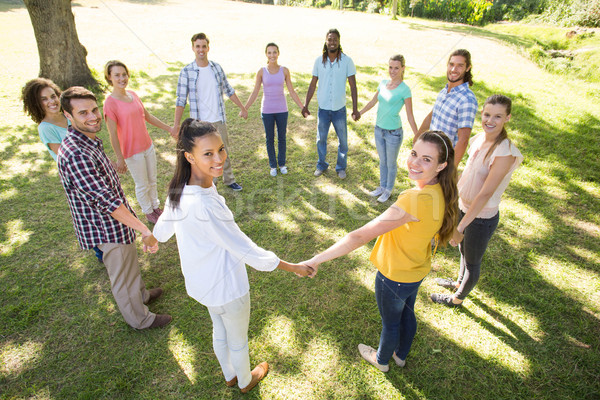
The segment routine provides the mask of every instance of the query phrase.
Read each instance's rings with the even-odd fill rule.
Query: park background
[[[297,91],[304,100],[314,59],[320,54],[326,31],[333,26],[340,30],[343,49],[356,63],[360,106],[368,101],[387,72],[387,59],[396,52],[406,56],[406,81],[412,89],[415,118],[421,122],[445,83],[445,63],[454,48],[468,48],[473,55],[474,91],[481,105],[488,95],[502,92],[515,100],[509,134],[526,158],[506,192],[501,208],[501,223],[485,257],[480,283],[461,309],[452,310],[430,303],[434,277],[455,276],[459,252],[453,248],[438,250],[433,271],[424,281],[415,307],[420,327],[405,368],[383,374],[363,361],[355,348],[358,343],[378,345],[380,322],[373,294],[374,269],[367,259],[373,242],[348,256],[324,265],[313,281],[282,272],[262,273],[249,269],[252,305],[250,347],[252,363],[268,360],[272,369],[266,379],[246,397],[272,399],[442,399],[600,399],[600,161],[600,86],[593,80],[576,78],[577,71],[549,72],[535,63],[524,49],[528,42],[492,27],[487,29],[411,18],[392,20],[388,16],[337,10],[274,6],[226,1],[84,0],[72,3],[80,40],[88,50],[87,62],[98,78],[107,59],[125,61],[133,75],[130,84],[153,114],[172,124],[178,70],[194,59],[189,40],[193,33],[206,32],[212,41],[209,57],[222,65],[243,103],[252,90],[255,72],[265,63],[264,44],[274,40],[281,48],[280,63],[290,68]],[[91,253],[78,250],[65,197],[55,166],[39,141],[36,125],[23,114],[19,91],[26,81],[38,75],[39,66],[36,45],[27,11],[20,1],[0,0],[1,91],[0,150],[0,399],[205,399],[242,397],[238,390],[226,388],[212,350],[210,317],[204,308],[186,295],[174,239],[162,246],[157,254],[140,254],[146,285],[164,287],[165,295],[150,307],[153,312],[173,314],[174,321],[164,329],[138,333],[127,326],[114,305],[106,272]],[[314,179],[316,118],[302,119],[296,106],[289,101],[288,175],[270,178],[258,103],[253,106],[247,121],[238,118],[236,106],[226,101],[234,171],[244,190],[238,194],[218,185],[242,230],[260,245],[291,261],[304,260],[386,209],[366,194],[378,184],[378,162],[372,134],[375,110],[349,125],[349,177],[342,182],[332,173]],[[173,141],[165,132],[149,128],[159,155],[159,188],[164,199],[175,156]],[[411,185],[404,170],[412,133],[406,128],[395,195]],[[131,204],[137,207],[132,179],[127,174],[120,177]],[[337,143],[332,133],[329,150],[330,163]],[[112,157],[105,128],[100,135]],[[479,115],[473,133],[481,131]],[[316,97],[309,108],[316,114]]]

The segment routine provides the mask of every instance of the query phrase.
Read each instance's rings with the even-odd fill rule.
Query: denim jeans
[[[213,323],[213,348],[222,370],[225,380],[230,380],[237,376],[239,388],[244,388],[249,384],[252,378],[251,376],[248,343],[248,333],[250,310],[250,301],[249,292],[247,294],[222,306],[215,306],[207,307]]]
[[[270,168],[275,168],[278,166],[282,167],[286,165],[286,133],[288,116],[288,112],[283,112],[281,113],[262,113],[262,119],[266,136],[266,144]],[[275,123],[277,126],[278,156],[276,157],[274,143],[274,137]]]
[[[388,130],[375,126],[375,132],[374,134],[376,146],[380,161],[380,186],[391,192],[394,186],[397,173],[397,159],[403,139],[403,131],[402,127],[395,130]]]
[[[407,283],[398,282],[388,279],[378,271],[375,283],[375,294],[382,322],[382,328],[379,346],[377,353],[377,362],[383,365],[387,365],[394,352],[403,360],[405,360],[411,347],[417,328],[417,321],[414,312],[414,306],[418,290],[422,281]]]
[[[327,139],[330,126],[332,123],[335,130],[339,141],[336,167],[336,171],[346,170],[347,164],[347,154],[348,150],[347,135],[347,121],[346,106],[336,111],[326,110],[318,108],[318,121],[317,144],[318,158],[317,169],[322,170],[326,170],[329,165],[326,161],[327,147]]]
[[[480,218],[476,218],[468,225],[464,231],[464,239],[459,245],[459,249],[461,254],[460,265],[460,269],[458,279],[460,286],[455,293],[455,297],[459,299],[464,300],[469,293],[475,286],[479,279],[482,260],[484,254],[487,248],[488,243],[496,229],[499,221],[499,212],[493,217],[488,219]],[[465,213],[460,210],[460,220],[464,217]]]

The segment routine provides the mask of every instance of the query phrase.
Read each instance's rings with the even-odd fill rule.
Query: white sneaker
[[[394,351],[393,356],[392,356],[396,364],[400,367],[404,367],[406,363],[406,361],[399,358]]]
[[[383,203],[387,201],[390,197],[391,195],[391,191],[385,190],[384,190],[382,194],[377,199],[377,201]]]
[[[376,362],[376,350],[369,346],[363,344],[359,344],[358,347],[359,352],[364,359],[371,364],[383,372],[389,372],[389,365],[382,365]]]
[[[270,171],[270,175],[273,177],[277,176],[277,169],[275,168],[271,168]]]
[[[384,188],[380,186],[374,190],[370,192],[369,191],[369,196],[376,197],[380,196],[384,191]]]
[[[280,172],[283,174],[287,174],[288,172],[287,167],[285,166],[281,166],[280,168]]]

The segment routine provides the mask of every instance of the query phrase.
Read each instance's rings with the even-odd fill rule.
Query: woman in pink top
[[[117,159],[116,171],[124,174],[129,168],[136,187],[136,196],[141,208],[150,223],[156,223],[161,213],[157,190],[157,167],[155,151],[145,123],[147,122],[170,133],[171,127],[165,124],[146,110],[138,96],[132,90],[126,90],[129,78],[128,68],[122,62],[113,60],[107,63],[104,71],[106,80],[113,88],[112,92],[105,100],[103,110],[110,137],[111,144]]]
[[[523,156],[508,138],[505,124],[511,119],[511,99],[502,95],[492,95],[485,102],[482,113],[482,125],[484,132],[473,137],[469,150],[469,158],[458,184],[459,195],[460,221],[450,242],[454,246],[460,243],[459,248],[461,254],[460,267],[457,281],[447,278],[436,278],[437,285],[456,290],[455,295],[443,294],[431,294],[432,301],[451,307],[458,307],[476,284],[479,278],[482,259],[489,241],[497,226],[499,218],[499,204],[502,195],[509,183],[513,172],[523,160]]]
[[[268,60],[267,66],[262,68],[257,72],[255,85],[254,89],[245,106],[247,111],[257,98],[262,83],[263,87],[262,110],[262,118],[265,130],[267,151],[269,159],[270,173],[273,177],[277,175],[277,167],[278,165],[282,174],[287,174],[286,161],[286,134],[288,114],[287,102],[283,91],[284,81],[288,89],[289,94],[298,106],[302,109],[303,105],[293,87],[288,68],[278,65],[279,50],[278,46],[274,43],[267,44],[265,52]],[[277,125],[278,147],[278,157],[276,158],[274,143],[274,134],[275,124]]]

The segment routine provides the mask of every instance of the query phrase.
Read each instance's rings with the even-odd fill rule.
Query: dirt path
[[[510,76],[517,70],[524,75],[539,72],[533,64],[517,54],[511,49],[493,41],[437,29],[414,20],[391,21],[389,17],[375,14],[274,6],[219,0],[186,1],[138,0],[121,1],[109,0],[79,0],[74,10],[80,40],[88,50],[88,65],[99,71],[108,59],[120,59],[134,70],[143,70],[150,75],[164,73],[171,62],[190,62],[193,58],[189,41],[192,34],[201,31],[206,32],[211,40],[210,58],[219,62],[227,72],[255,72],[264,62],[264,45],[272,40],[278,43],[281,50],[280,62],[295,72],[310,73],[315,57],[319,55],[326,31],[333,26],[340,30],[343,50],[353,58],[357,66],[368,67],[386,63],[390,55],[400,53],[405,55],[409,69],[406,80],[410,82],[410,70],[437,76],[443,75],[447,54],[457,46],[469,49],[473,56],[475,77],[493,86],[492,80]],[[0,1],[0,67],[7,83],[2,89],[0,106],[3,111],[3,124],[27,124],[31,122],[23,115],[19,97],[20,89],[26,80],[36,76],[39,68],[37,50],[30,21],[26,9],[13,0]],[[420,120],[430,107],[419,100],[418,83],[414,89],[416,119]]]

